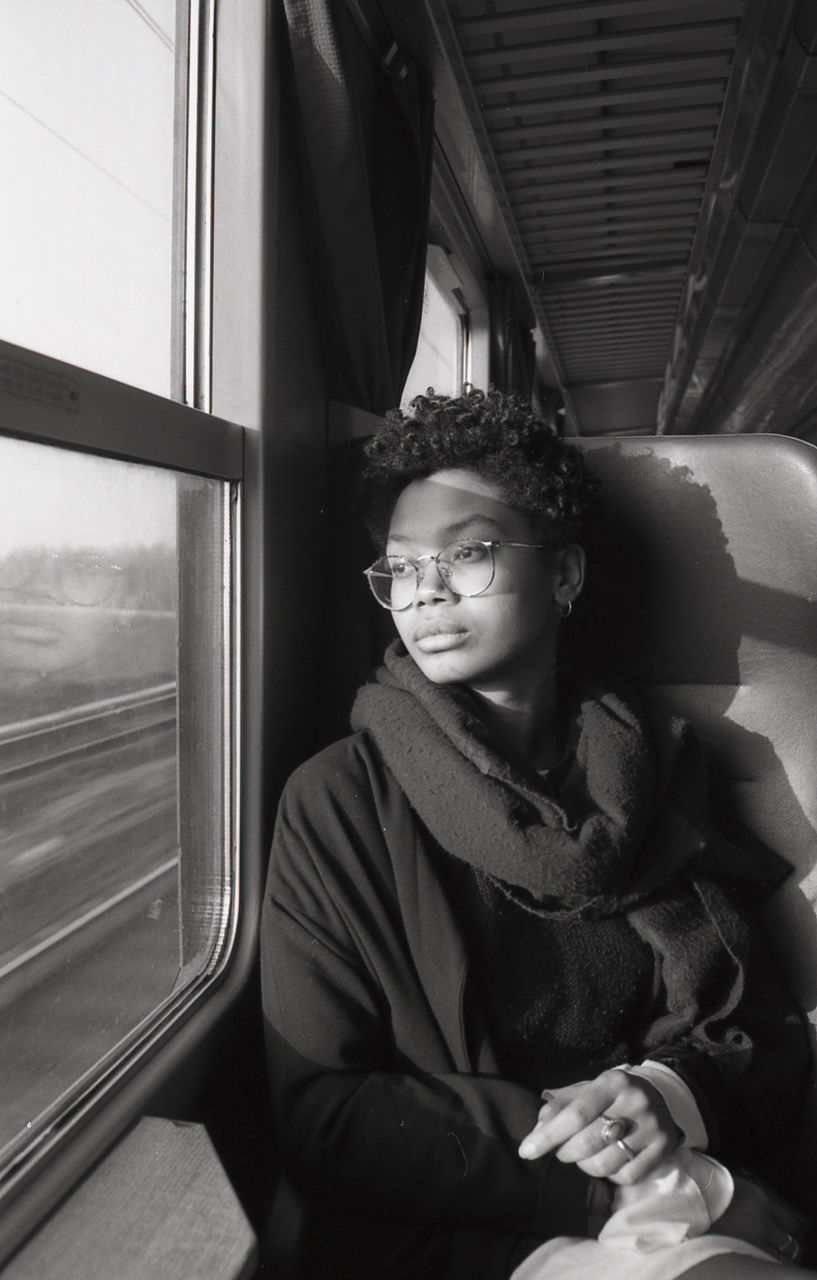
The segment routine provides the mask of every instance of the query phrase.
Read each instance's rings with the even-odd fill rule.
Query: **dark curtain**
[[[299,106],[308,197],[312,212],[315,275],[323,332],[330,397],[377,414],[397,404],[414,354],[421,317],[431,170],[433,105],[429,80],[420,69],[393,48],[380,50],[363,37],[342,0],[285,0],[294,78]]]
[[[496,277],[488,282],[490,329],[489,363],[491,385],[504,392],[516,394],[526,400],[532,400],[535,389],[535,351],[530,319],[512,281],[506,277]]]
[[[377,415],[397,405],[415,352],[422,310],[433,144],[433,102],[429,77],[383,36],[382,17],[373,0],[359,0],[348,8],[342,0],[285,0],[293,78],[299,107],[303,190],[313,284],[330,398]],[[327,561],[332,568],[327,590],[327,627],[321,674],[319,740],[326,741],[347,731],[348,713],[355,691],[382,652],[385,620],[372,599],[361,572],[374,556],[360,514],[359,483],[361,444],[355,439],[332,448]],[[367,6],[373,22],[361,28],[359,21]]]

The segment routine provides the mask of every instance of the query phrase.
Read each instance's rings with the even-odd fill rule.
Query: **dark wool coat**
[[[274,1103],[285,1168],[310,1205],[301,1233],[302,1275],[328,1280],[414,1277],[418,1280],[504,1280],[524,1254],[551,1235],[587,1235],[587,1175],[549,1156],[529,1164],[517,1156],[518,1143],[533,1125],[541,1102],[535,1093],[501,1077],[477,999],[471,997],[463,939],[439,869],[440,854],[364,731],[335,744],[301,767],[290,780],[280,805],[262,924],[262,980]],[[789,1006],[781,997],[781,1028]],[[769,986],[763,988],[767,1015]]]

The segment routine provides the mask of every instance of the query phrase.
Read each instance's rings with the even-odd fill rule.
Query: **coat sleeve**
[[[377,839],[375,830],[339,811],[331,821],[320,816],[325,807],[308,780],[296,778],[284,794],[278,817],[262,924],[262,982],[274,1107],[283,1156],[292,1179],[308,1196],[330,1198],[387,1218],[438,1225],[488,1227],[544,1239],[556,1234],[587,1234],[587,1175],[550,1157],[529,1164],[517,1155],[517,1145],[533,1124],[540,1103],[535,1094],[502,1078],[423,1068],[394,1049],[389,1003],[361,937],[378,925],[364,918],[372,905],[354,879],[376,874],[358,842]],[[383,919],[383,930],[399,931],[399,920]],[[405,973],[406,987],[418,991],[416,974]]]

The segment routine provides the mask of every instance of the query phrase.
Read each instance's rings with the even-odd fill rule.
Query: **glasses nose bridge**
[[[445,549],[445,548],[435,554],[428,554],[415,558],[414,562],[416,581],[415,594],[419,594],[424,590],[435,590],[441,587],[448,591],[451,590],[448,580],[440,566],[440,559]],[[436,582],[427,580],[427,573],[432,563],[436,572]]]

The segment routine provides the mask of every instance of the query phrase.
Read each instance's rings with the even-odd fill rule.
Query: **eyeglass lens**
[[[58,585],[54,599],[60,602],[89,606],[103,603],[113,594],[122,570],[98,552],[82,551],[63,553],[49,553],[43,547],[17,549],[0,559],[0,592],[23,592],[40,578],[44,571],[54,575]]]
[[[383,557],[372,566],[369,576],[373,591],[380,602],[394,611],[405,609],[411,604],[423,575],[427,572],[432,560],[436,563],[439,574],[453,593],[463,596],[478,595],[489,586],[493,578],[494,566],[491,546],[480,542],[459,542],[447,545],[436,555],[419,564],[407,558],[397,556]]]

